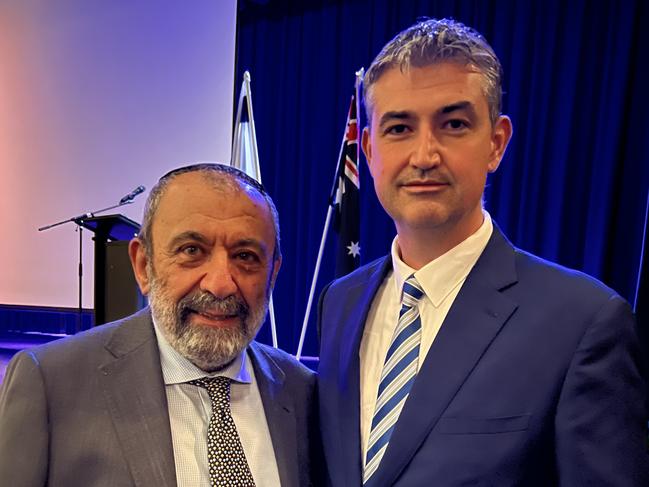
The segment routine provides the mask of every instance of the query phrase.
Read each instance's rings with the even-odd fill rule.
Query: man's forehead
[[[483,73],[473,66],[454,62],[441,62],[424,66],[405,69],[395,66],[388,69],[379,77],[371,88],[368,94],[373,119],[380,117],[387,111],[404,111],[422,107],[422,99],[415,97],[418,92],[424,94],[427,104],[433,105],[436,110],[446,111],[450,108],[464,108],[473,105],[488,105],[483,83]]]
[[[265,201],[264,197],[257,189],[252,187],[245,182],[238,179],[228,174],[215,172],[199,171],[186,173],[176,176],[168,182],[166,187],[161,196],[161,205],[165,199],[186,198],[192,198],[192,196],[201,195],[207,197],[213,195],[217,198],[224,195],[231,196],[239,195],[250,200],[253,204],[259,204]]]
[[[256,190],[228,175],[215,174],[217,175],[197,173],[180,174],[169,181],[160,198],[154,221],[166,220],[170,217],[177,219],[183,219],[187,213],[197,212],[210,214],[229,213],[235,204],[237,210],[244,211],[248,207],[248,211],[265,218],[268,205],[262,195]]]
[[[184,188],[207,187],[217,188],[224,191],[229,190],[234,190],[241,187],[241,183],[235,178],[229,174],[209,171],[194,171],[175,175],[167,184],[167,191],[172,188],[177,187]]]

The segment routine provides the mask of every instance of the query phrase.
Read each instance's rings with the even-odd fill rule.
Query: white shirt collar
[[[401,260],[398,244],[398,235],[394,238],[391,248],[391,253],[396,292],[400,302],[403,285],[406,279],[414,273],[417,280],[422,287],[426,295],[436,308],[459,283],[464,280],[488,243],[493,231],[493,224],[489,213],[483,209],[483,223],[476,232],[456,246],[418,270],[413,269]]]
[[[165,385],[178,384],[205,377],[213,377],[220,376],[227,377],[234,381],[241,383],[251,383],[252,379],[249,369],[250,365],[245,350],[240,353],[231,364],[224,369],[217,372],[211,373],[206,372],[200,369],[177,351],[171,346],[153,318],[152,319],[160,353],[160,361]]]

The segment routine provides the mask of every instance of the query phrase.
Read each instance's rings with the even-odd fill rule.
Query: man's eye
[[[404,124],[397,124],[389,126],[385,129],[385,134],[400,135],[404,134],[405,133],[410,130],[408,126]]]
[[[199,247],[195,245],[188,245],[181,248],[180,251],[183,254],[192,257],[199,255],[201,251],[200,247]]]
[[[243,251],[245,252],[240,252],[236,254],[236,258],[244,262],[250,263],[255,262],[259,262],[259,258],[255,253],[251,252]]]
[[[446,122],[446,126],[451,129],[456,130],[462,129],[468,127],[468,125],[464,120],[458,119],[451,119]]]

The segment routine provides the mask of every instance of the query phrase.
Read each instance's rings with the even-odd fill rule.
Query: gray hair
[[[481,34],[475,30],[451,19],[431,19],[425,18],[401,32],[383,47],[368,69],[364,79],[363,92],[368,124],[371,120],[372,104],[372,87],[389,68],[398,67],[403,73],[412,67],[424,67],[445,61],[456,62],[474,67],[480,72],[484,79],[483,90],[487,100],[491,122],[495,123],[501,113],[502,87],[502,67],[494,51]]]
[[[272,199],[260,183],[239,169],[221,163],[199,163],[175,169],[162,176],[151,191],[145,204],[143,219],[138,238],[142,243],[150,263],[153,255],[152,225],[158,206],[170,182],[181,174],[192,172],[200,172],[206,177],[212,179],[223,187],[233,187],[237,183],[253,190],[260,194],[268,205],[273,221],[275,232],[275,248],[273,254],[273,262],[281,258],[279,217],[276,207]]]

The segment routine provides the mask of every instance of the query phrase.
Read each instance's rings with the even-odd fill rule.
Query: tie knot
[[[230,399],[230,385],[231,381],[228,377],[220,377],[202,378],[190,381],[188,382],[190,384],[202,387],[206,389],[210,398],[214,404],[220,404],[229,405]]]
[[[403,294],[402,301],[404,305],[411,307],[415,305],[421,298],[424,294],[424,292],[413,273],[404,283],[403,288]]]

